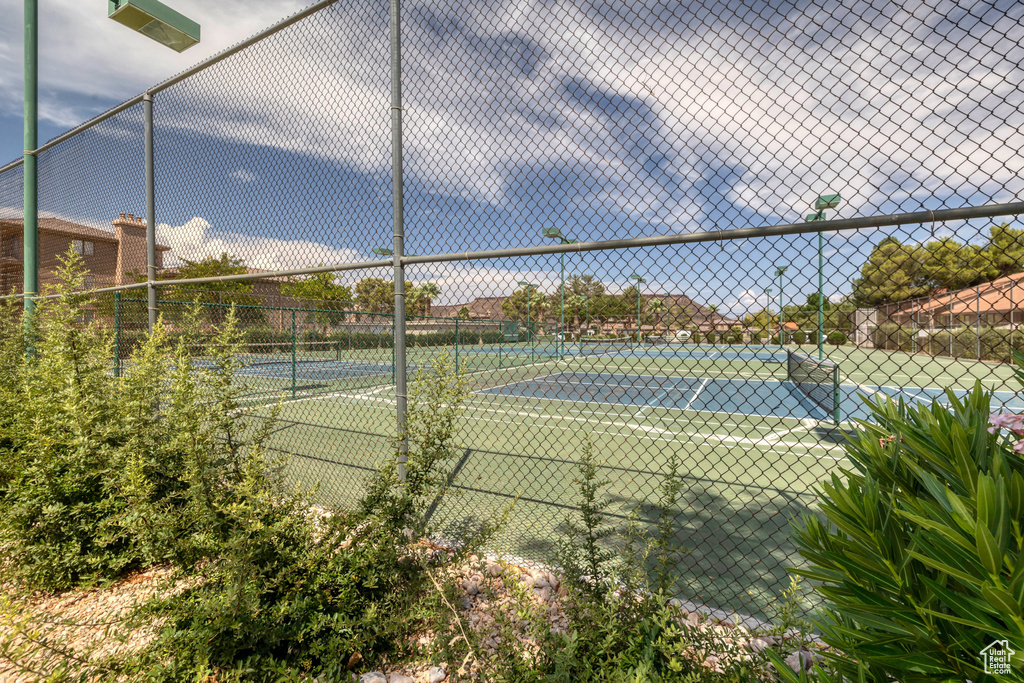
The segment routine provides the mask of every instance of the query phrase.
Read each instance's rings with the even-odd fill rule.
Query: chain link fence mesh
[[[836,231],[827,221],[1019,202],[1024,186],[1024,10],[1019,3],[747,3],[489,3],[460,1],[405,4],[403,12],[403,146],[406,255],[425,257],[406,265],[405,351],[410,378],[446,351],[464,368],[473,391],[463,422],[453,497],[433,512],[447,530],[464,527],[512,498],[519,499],[497,551],[548,561],[574,498],[574,462],[589,437],[603,460],[613,524],[624,526],[630,513],[653,525],[656,491],[671,458],[679,458],[687,488],[678,510],[680,594],[696,603],[770,617],[797,557],[786,528],[792,519],[815,510],[814,484],[843,466],[842,432],[868,413],[858,396],[878,392],[912,401],[942,400],[946,387],[963,394],[979,380],[1005,410],[1023,410],[1009,349],[1024,349],[1024,229],[1014,214]],[[348,267],[390,257],[393,249],[389,17],[386,3],[335,3],[154,94],[159,311],[174,330],[194,305],[209,330],[234,308],[244,328],[243,370],[247,407],[259,413],[281,404],[273,447],[288,457],[290,472],[327,505],[347,505],[357,498],[364,475],[390,454],[396,425],[394,269]],[[84,257],[91,289],[146,281],[146,233],[142,104],[138,104],[40,152],[40,273],[46,284],[57,255],[72,249]],[[117,336],[116,373],[148,329],[145,289],[97,295],[88,315]],[[11,165],[0,173],[0,282],[6,292],[20,286],[21,168]],[[717,232],[718,241],[478,257],[473,253],[690,233]],[[728,231],[825,219],[822,232],[734,238]],[[186,286],[173,280],[247,274],[248,279]],[[324,265],[336,271],[288,277],[276,272]],[[461,261],[429,257],[464,252]]]

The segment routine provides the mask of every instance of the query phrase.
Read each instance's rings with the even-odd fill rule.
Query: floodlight
[[[817,213],[813,214],[808,214],[806,217],[806,222],[812,222],[825,220],[825,216],[821,213]]]
[[[555,227],[548,227],[542,229],[542,233],[544,237],[559,239],[563,237],[559,229]]]
[[[108,17],[180,53],[200,41],[200,25],[157,0],[108,0]]]
[[[817,198],[814,206],[815,210],[820,212],[821,210],[836,208],[842,200],[840,194],[830,194],[828,195],[822,195]]]

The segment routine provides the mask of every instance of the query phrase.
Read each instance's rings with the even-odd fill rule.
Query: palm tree
[[[714,316],[717,312],[719,306],[712,304],[705,307],[709,312],[710,328],[717,338],[717,325],[715,321]]]
[[[440,287],[433,282],[424,282],[419,288],[421,297],[424,304],[424,315],[430,315],[432,303],[432,299],[437,297],[441,292]]]
[[[652,299],[648,305],[648,310],[655,316],[655,320],[657,320],[659,316],[667,311],[667,308],[663,300],[659,299]]]

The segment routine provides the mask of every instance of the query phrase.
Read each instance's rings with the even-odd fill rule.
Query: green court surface
[[[686,353],[642,348],[610,355],[531,358],[479,347],[459,351],[474,392],[467,405],[459,438],[459,459],[454,465],[456,495],[437,506],[434,519],[450,530],[475,523],[513,498],[519,497],[498,550],[530,558],[549,559],[574,498],[575,461],[589,435],[603,464],[613,523],[622,529],[631,510],[653,528],[657,490],[671,456],[677,457],[686,488],[678,512],[679,542],[690,551],[680,559],[681,594],[694,601],[753,615],[767,615],[788,581],[785,568],[799,562],[787,528],[791,520],[816,508],[814,485],[843,465],[842,431],[826,420],[812,418],[813,411],[785,381],[786,370],[772,347],[737,347]],[[346,505],[357,500],[365,475],[388,456],[395,418],[394,390],[389,373],[361,386],[342,386],[284,397],[272,446],[289,455],[289,472],[302,483],[319,485],[316,495],[326,503]],[[977,378],[988,388],[1016,397],[1011,367],[843,347],[827,351],[840,365],[843,390],[854,393],[858,386],[968,389]],[[420,348],[409,359],[410,365],[429,366],[431,354]]]

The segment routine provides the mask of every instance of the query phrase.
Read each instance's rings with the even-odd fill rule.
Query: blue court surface
[[[792,382],[773,379],[742,380],[689,377],[655,377],[620,374],[561,372],[478,391],[479,395],[500,395],[559,401],[574,401],[625,406],[659,408],[691,411],[820,420],[832,420],[833,416],[822,407],[817,405]],[[944,390],[934,388],[927,389],[841,385],[840,419],[867,418],[869,414],[859,394],[880,392],[895,397],[901,396],[910,403],[945,398]],[[1024,399],[1014,392],[996,392],[993,402],[993,409],[1000,405],[1009,411],[1024,412]],[[954,393],[961,396],[967,392],[961,390]]]
[[[296,380],[311,382],[324,382],[384,375],[390,376],[392,372],[391,362],[325,361],[296,360],[293,373],[293,365],[290,360],[277,362],[244,365],[235,372],[235,377],[290,379],[294,376]]]

